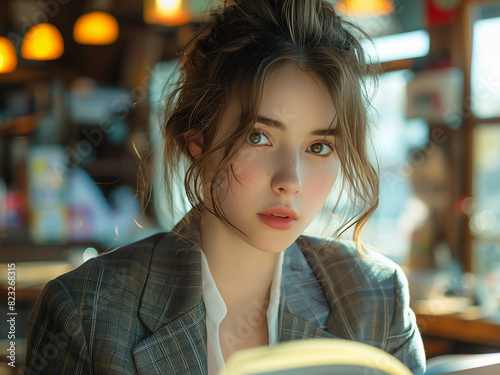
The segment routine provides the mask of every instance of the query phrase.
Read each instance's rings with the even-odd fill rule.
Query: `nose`
[[[276,170],[271,182],[272,188],[276,193],[294,195],[299,193],[302,189],[302,182],[300,170],[300,165],[298,162],[298,155],[285,157],[284,154],[276,164]]]

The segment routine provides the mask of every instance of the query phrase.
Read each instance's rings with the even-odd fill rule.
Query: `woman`
[[[232,2],[212,14],[210,23],[195,37],[182,54],[179,79],[167,102],[164,128],[166,192],[170,192],[180,165],[189,160],[185,182],[186,193],[193,209],[170,231],[100,255],[73,271],[47,283],[29,320],[27,366],[35,374],[114,374],[216,374],[233,352],[250,347],[312,337],[338,338],[359,341],[382,348],[405,363],[415,373],[423,373],[425,360],[422,342],[409,302],[406,278],[399,267],[382,256],[364,249],[359,238],[363,226],[378,204],[378,178],[366,155],[367,103],[362,79],[370,72],[354,27],[339,18],[330,3],[318,0],[244,0]],[[339,176],[340,194],[351,197],[352,217],[337,228],[333,239],[302,234],[325,204]],[[354,227],[354,242],[339,240],[338,235],[350,227]],[[173,211],[173,196],[168,207]]]

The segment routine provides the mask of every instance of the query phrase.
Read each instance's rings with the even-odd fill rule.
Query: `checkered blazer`
[[[28,320],[26,374],[144,374],[207,374],[207,349],[206,313],[202,296],[199,226],[191,210],[169,233],[158,234],[136,243],[107,252],[86,262],[78,268],[51,281],[45,286]],[[278,322],[278,340],[284,341],[318,337],[359,341],[381,348],[399,359],[416,374],[422,374],[425,366],[425,353],[414,315],[409,306],[407,279],[398,266],[379,254],[370,254],[371,260],[360,256],[352,243],[333,242],[320,237],[302,235],[285,251]]]

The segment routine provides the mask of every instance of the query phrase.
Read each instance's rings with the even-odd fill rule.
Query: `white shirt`
[[[227,313],[227,308],[225,302],[220,294],[211,274],[205,254],[201,250],[202,282],[202,289],[206,312],[207,342],[207,355],[208,375],[215,375],[220,371],[225,368],[225,364],[220,345],[219,330],[220,325]],[[278,254],[278,259],[270,291],[270,299],[267,311],[267,318],[269,346],[277,345],[278,339],[278,316],[282,268],[284,252],[283,251]]]

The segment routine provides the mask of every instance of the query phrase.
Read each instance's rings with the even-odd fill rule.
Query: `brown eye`
[[[311,149],[314,153],[318,153],[322,151],[324,145],[322,144],[317,143],[312,146],[311,145]]]
[[[251,134],[250,134],[249,138],[251,143],[258,143],[261,137],[260,133],[253,133]]]
[[[267,137],[263,132],[259,130],[255,130],[254,132],[249,135],[248,140],[251,144],[257,145],[265,139],[267,139]],[[265,144],[269,145],[269,141]],[[259,145],[264,145],[263,143]]]
[[[334,153],[334,147],[333,143],[326,141],[328,142],[324,142],[316,143],[310,146],[310,148],[311,152],[317,156],[322,157],[328,157],[333,155]],[[329,152],[325,154],[320,152],[327,151],[328,151],[329,148]]]

